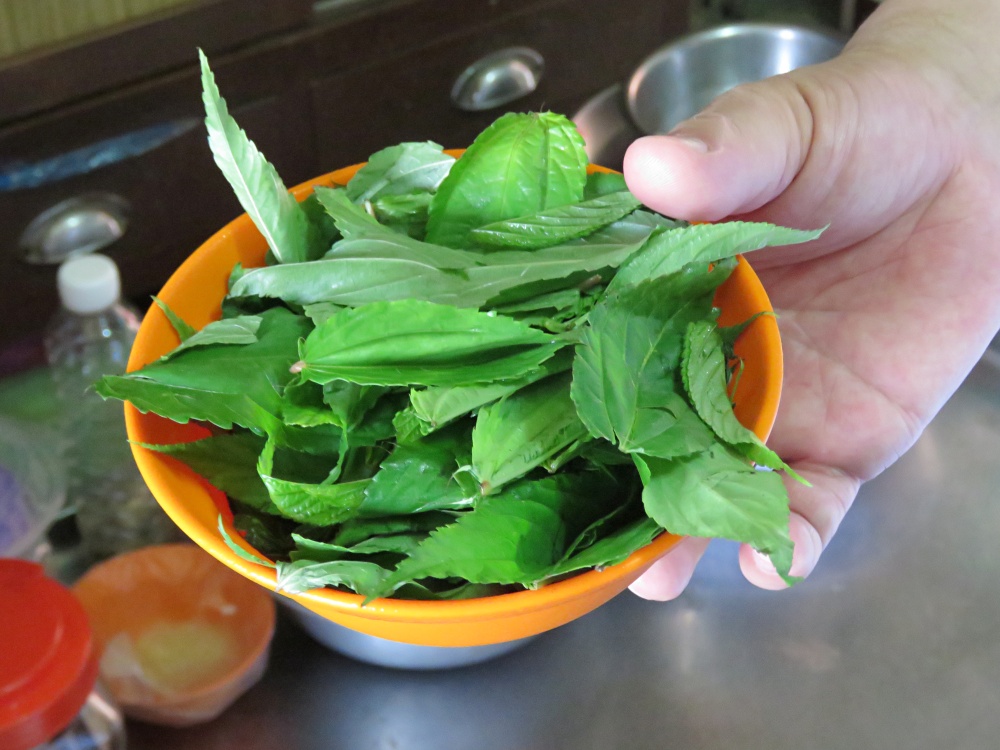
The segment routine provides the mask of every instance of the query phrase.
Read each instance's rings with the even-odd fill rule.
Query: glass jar
[[[108,694],[98,683],[98,657],[85,611],[69,590],[46,575],[41,565],[26,560],[0,559],[0,645],[0,746],[5,750],[125,750],[123,715]]]

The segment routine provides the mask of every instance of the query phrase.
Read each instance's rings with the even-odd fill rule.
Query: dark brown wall
[[[212,161],[203,130],[196,47],[205,48],[233,114],[290,185],[331,169],[365,159],[375,149],[404,140],[434,140],[448,147],[463,146],[505,109],[574,111],[591,95],[620,80],[652,49],[687,29],[687,0],[390,0],[357,5],[353,12],[314,18],[306,0],[205,0],[179,14],[73,45],[0,64],[0,178],[14,163],[33,164],[158,124],[175,123],[178,134],[149,151],[37,186],[0,191],[0,322],[0,351],[24,340],[33,343],[56,306],[54,267],[28,265],[18,258],[17,240],[30,220],[59,201],[92,191],[107,191],[123,197],[131,207],[129,230],[107,253],[120,262],[127,295],[145,306],[173,269],[216,229],[239,213],[238,203]],[[474,114],[459,111],[448,100],[454,78],[478,57],[504,47],[524,45],[539,51],[547,66],[538,91],[502,109]]]

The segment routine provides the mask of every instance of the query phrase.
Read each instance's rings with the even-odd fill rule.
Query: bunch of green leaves
[[[431,143],[402,143],[375,153],[345,186],[318,189],[301,204],[291,199],[276,173],[230,117],[202,55],[203,85],[210,145],[217,162],[269,246],[265,266],[234,269],[219,319],[196,332],[160,301],[179,335],[177,349],[134,373],[102,379],[98,391],[177,422],[213,425],[213,436],[183,444],[145,446],[183,461],[230,498],[235,527],[260,555],[250,555],[226,536],[237,553],[276,568],[279,587],[291,593],[329,585],[373,597],[457,598],[541,585],[574,572],[616,564],[663,532],[739,540],[769,555],[786,578],[792,561],[783,462],[735,418],[730,397],[735,329],[720,329],[712,298],[743,252],[813,239],[817,234],[750,222],[689,226],[648,211],[628,191],[620,174],[589,173],[583,141],[569,119],[552,113],[503,115],[456,160]]]

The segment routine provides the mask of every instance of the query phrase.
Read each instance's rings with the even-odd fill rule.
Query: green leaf
[[[507,318],[415,300],[371,304],[338,313],[312,332],[301,345],[301,361],[297,368],[306,379],[323,383],[336,379],[375,385],[459,385],[520,377],[537,367],[556,352],[560,345],[554,337]]]
[[[364,499],[364,492],[370,480],[361,480],[326,485],[286,480],[264,475],[262,479],[268,490],[273,502],[285,517],[314,526],[324,526],[339,523],[353,516]]]
[[[414,260],[434,268],[461,268],[470,262],[469,257],[440,246],[424,243],[419,239],[423,234],[431,194],[424,193],[383,196],[374,202],[366,201],[361,206],[352,202],[346,190],[318,187],[315,193],[328,215],[343,235],[348,248],[353,247],[350,241],[366,240],[386,243],[388,247],[398,246],[400,257]],[[339,243],[324,256],[334,258],[344,256],[344,243]]]
[[[599,539],[606,536],[637,519],[647,519],[641,500],[641,484],[633,463],[629,460],[628,465],[631,470],[625,476],[626,469],[616,469],[605,473],[611,477],[617,477],[622,483],[624,490],[622,494],[623,501],[613,506],[602,516],[597,517],[588,525],[583,528],[567,546],[561,562],[564,562],[584,549],[592,545]]]
[[[706,425],[683,397],[677,393],[664,394],[654,406],[638,406],[628,432],[620,441],[619,450],[629,453],[637,453],[664,458],[671,458],[689,455],[705,449],[714,444],[716,439],[711,429]]]
[[[436,529],[395,571],[384,583],[378,595],[386,595],[406,582],[426,578],[460,578],[473,583],[491,583],[531,585],[545,577],[553,565],[561,559],[567,543],[594,520],[604,515],[619,498],[614,484],[591,475],[560,475],[536,481],[517,483],[498,495],[485,498],[472,511],[461,514],[454,522]]]
[[[280,515],[280,511],[273,504],[267,491],[256,470],[257,462],[265,443],[264,439],[251,433],[241,432],[229,434],[222,434],[190,442],[163,445],[141,444],[145,448],[177,458],[206,480],[210,484],[230,497],[263,512]]]
[[[588,281],[580,286],[588,286],[587,293],[581,292],[579,288],[570,289],[538,296],[502,308],[525,307],[525,310],[509,313],[515,319],[532,326],[554,333],[570,333],[585,323],[590,311],[602,295],[603,290],[596,286],[590,287]],[[553,307],[540,307],[534,310],[526,309],[532,306],[549,304]]]
[[[517,390],[533,380],[544,376],[544,371],[540,368],[523,378],[508,381],[464,386],[438,387],[411,390],[410,395],[413,416],[419,422],[421,434],[428,434],[460,417],[465,416],[479,407],[493,402]],[[550,358],[543,366],[552,361]]]
[[[326,562],[314,562],[307,559],[290,562],[278,562],[277,567],[277,591],[295,594],[327,586],[342,587],[366,596],[370,596],[382,587],[384,581],[389,576],[389,571],[373,562],[353,560],[338,560]]]
[[[485,405],[493,402],[545,377],[568,370],[572,367],[573,353],[570,347],[559,351],[551,358],[542,363],[539,368],[518,379],[480,385],[428,388],[410,391],[410,401],[414,415],[426,424],[425,434],[441,427]]]
[[[689,267],[677,273],[643,282],[618,294],[610,294],[591,311],[576,352],[571,393],[581,419],[595,437],[602,437],[618,445],[623,451],[673,455],[677,449],[701,450],[713,441],[712,433],[685,413],[690,410],[677,397],[679,367],[684,335],[689,322],[711,317],[713,292],[730,271],[726,264],[719,264],[711,271]],[[677,435],[664,434],[676,427],[682,431]]]
[[[312,329],[312,323],[280,307],[263,312],[256,342],[245,345],[210,345],[191,348],[165,362],[154,362],[127,375],[104,377],[95,388],[105,398],[112,397],[127,400],[144,413],[150,411],[177,422],[206,421],[228,430],[235,424],[249,428],[260,434],[281,432],[282,426],[278,416],[282,408],[281,389],[293,377],[288,368],[296,361],[298,341]]]
[[[807,231],[786,228],[764,223],[753,223],[737,221],[681,227],[658,232],[651,238],[642,251],[621,268],[609,287],[609,292],[655,277],[672,274],[688,264],[698,262],[708,263],[730,258],[762,248],[802,243],[818,238],[823,230]]]
[[[268,439],[258,455],[257,470],[259,474],[307,483],[327,483],[333,466],[337,463],[338,457],[336,451],[316,454],[284,446],[273,439]]]
[[[642,499],[647,514],[665,529],[678,535],[727,539],[748,544],[771,559],[780,575],[789,583],[794,581],[789,576],[793,546],[788,530],[789,512],[787,493],[780,475],[774,472],[756,470],[742,458],[731,453],[723,445],[714,447],[692,456],[668,461],[656,458],[634,456],[644,483]]]
[[[277,452],[275,442],[268,440],[257,461],[257,470],[274,504],[284,517],[313,526],[325,526],[341,522],[352,517],[364,498],[364,490],[369,480],[361,480],[353,482],[329,483],[324,479],[325,474],[334,479],[339,472],[343,458],[331,469],[329,462],[318,467],[308,456]],[[294,459],[293,466],[283,465],[281,459]],[[280,478],[279,474],[293,478]]]
[[[491,248],[510,247],[525,249],[536,249],[555,245],[590,234],[609,225],[635,210],[641,204],[628,190],[574,203],[545,209],[529,215],[488,224],[472,230],[468,236],[475,244]]]
[[[327,319],[344,308],[342,305],[326,302],[315,303],[304,305],[303,312],[317,327]]]
[[[540,210],[581,200],[586,179],[587,158],[583,140],[572,123],[565,117],[551,113],[529,114],[510,113],[501,117],[478,136],[441,183],[430,206],[427,228],[428,241],[455,248],[465,247],[470,230],[487,224],[533,213]]]
[[[270,559],[284,559],[295,548],[290,536],[292,529],[299,527],[296,522],[277,516],[258,512],[235,501],[231,501],[233,516],[232,525],[253,549]]]
[[[246,269],[241,262],[234,263],[234,265],[227,279],[227,290],[231,289],[234,283],[246,272]],[[225,314],[222,316],[225,317]],[[224,309],[223,313],[225,313]]]
[[[222,516],[220,514],[217,525],[224,542],[232,552],[242,559],[252,563],[272,568],[277,567],[274,563],[254,555],[241,547],[233,540],[224,528]]]
[[[584,191],[584,199],[587,200],[612,193],[628,190],[624,177],[621,173],[615,172],[594,172],[588,174]]]
[[[400,534],[424,534],[454,521],[455,516],[453,512],[431,512],[392,517],[372,518],[355,518],[342,523],[337,529],[332,543],[348,547],[352,547],[364,541],[375,537]]]
[[[374,555],[388,552],[405,555],[415,549],[426,537],[427,533],[413,534],[397,534],[371,537],[348,547],[328,542],[320,542],[292,532],[291,537],[295,543],[296,551],[292,553],[293,559],[300,560],[307,559],[316,562],[325,562],[343,559],[350,556]]]
[[[394,422],[395,415],[404,408],[407,401],[405,393],[390,392],[375,402],[373,406],[365,411],[348,430],[348,441],[351,447],[376,446],[382,441],[392,439],[396,433]],[[378,388],[368,386],[365,388]]]
[[[426,537],[427,533],[417,534],[398,534],[373,537],[360,542],[349,548],[349,552],[354,555],[375,555],[385,553],[391,553],[401,555],[406,555],[413,551]]]
[[[405,407],[395,414],[393,418],[393,426],[397,443],[402,444],[412,443],[435,429],[417,416],[412,407]]]
[[[280,419],[245,394],[213,393],[203,389],[188,389],[162,383],[154,379],[128,376],[104,376],[94,387],[103,398],[113,398],[129,402],[142,413],[155,413],[182,424],[192,420],[207,422],[228,430],[235,425],[246,427],[261,435],[279,432],[282,426]]]
[[[181,342],[183,342],[196,333],[196,329],[189,325],[179,316],[163,301],[156,296],[153,296],[153,301],[167,317],[178,336]]]
[[[310,258],[311,226],[305,213],[283,183],[275,170],[229,114],[225,100],[221,96],[205,55],[199,50],[204,103],[209,142],[215,161],[232,187],[241,205],[265,239],[275,258],[281,263],[303,261]]]
[[[254,296],[235,298],[226,296],[222,300],[220,306],[220,319],[234,318],[246,315],[258,315],[268,309],[279,306],[281,304],[273,300]],[[234,281],[239,276],[232,276]]]
[[[172,358],[180,352],[198,346],[203,346],[215,344],[251,344],[257,342],[257,333],[262,319],[258,316],[243,315],[210,322],[200,330],[184,338],[181,344],[160,358],[161,362]]]
[[[442,585],[438,585],[430,588],[414,583],[403,584],[396,592],[397,598],[404,598],[418,600],[459,600],[479,598],[498,595],[510,592],[510,587],[501,586],[493,584],[478,584],[462,583],[458,585],[449,585],[449,581]]]
[[[381,226],[375,218],[361,206],[352,202],[344,188],[334,188],[318,186],[314,190],[314,194],[343,237],[347,239],[372,235],[377,236],[383,236],[391,234],[387,228]]]
[[[767,311],[759,311],[744,321],[730,326],[722,326],[717,328],[718,333],[722,340],[723,346],[723,350],[727,360],[734,358],[736,357],[734,349],[736,342],[745,330],[760,317],[774,317],[774,313]]]
[[[376,219],[383,225],[397,232],[419,240],[424,238],[429,206],[432,199],[432,193],[421,192],[398,195],[387,195],[379,197],[369,204]]]
[[[620,225],[616,223],[587,237],[562,244],[533,251],[499,250],[487,254],[481,265],[467,269],[466,273],[480,303],[501,304],[524,300],[539,293],[533,290],[527,294],[519,292],[537,282],[554,281],[545,292],[577,286],[575,275],[582,275],[581,281],[591,274],[615,268],[626,260],[642,247],[652,230],[638,225]]]
[[[551,474],[559,471],[567,464],[582,455],[585,447],[594,440],[586,431],[583,436],[574,441],[564,448],[558,451],[543,461],[540,465],[543,469]]]
[[[532,251],[500,250],[485,254],[488,260],[503,267],[521,267],[527,270],[515,283],[507,283],[487,300],[490,307],[508,306],[540,295],[570,288],[581,290],[592,288],[612,277],[616,268],[640,251],[657,227],[655,221],[647,218],[655,215],[635,211],[626,217],[590,235],[564,244]]]
[[[588,430],[580,420],[570,396],[571,372],[549,377],[521,389],[492,405],[483,408],[479,411],[472,437],[472,470],[478,480],[483,495],[492,494],[508,483],[521,477],[570,445],[586,436]]]
[[[657,522],[647,517],[634,520],[628,524],[611,532],[580,551],[558,562],[548,573],[549,577],[561,576],[571,572],[594,568],[600,569],[620,563],[636,551],[652,542],[663,530]]]
[[[383,149],[370,156],[368,162],[352,178],[346,186],[347,196],[354,202],[370,201],[379,197],[394,196],[421,191],[434,192],[456,162],[453,157],[443,153],[441,146],[431,142],[408,142]]]
[[[341,429],[335,425],[329,424],[321,424],[302,426],[286,423],[279,429],[268,432],[268,436],[278,445],[300,452],[318,456],[330,456],[338,453],[341,442]]]
[[[374,302],[413,299],[476,309],[497,298],[499,304],[537,295],[530,285],[542,281],[553,281],[556,290],[577,284],[573,274],[583,274],[581,280],[591,273],[618,266],[640,249],[656,227],[633,217],[620,221],[583,239],[534,251],[497,251],[487,254],[446,248],[400,235],[372,221],[365,227],[360,216],[353,219],[354,237],[340,241],[319,261],[250,269],[233,285],[231,295],[276,298],[292,304],[309,305],[322,302],[358,306]],[[499,295],[513,291],[512,299],[499,299]],[[515,293],[526,288],[529,293]]]
[[[341,426],[341,422],[331,408],[323,401],[323,386],[308,381],[291,383],[284,388],[283,395],[283,404],[281,414],[286,425],[293,425],[307,427],[322,425],[332,425]]]
[[[603,439],[596,438],[582,447],[581,452],[582,457],[592,464],[603,469],[622,465],[635,466],[631,456],[621,451],[615,446]]]
[[[734,414],[727,387],[727,372],[723,340],[713,321],[696,321],[689,324],[684,343],[682,373],[684,386],[697,413],[721,440],[760,465],[775,469],[781,469],[802,480],[778,455],[768,448],[755,433],[741,424]]]
[[[357,427],[380,399],[388,392],[387,388],[381,386],[363,385],[342,380],[333,380],[323,385],[322,389],[324,401],[335,415],[337,422],[343,429],[351,430]]]
[[[233,297],[254,296],[280,299],[288,303],[306,305],[317,303],[357,306],[379,301],[411,299],[461,303],[468,307],[478,307],[485,295],[472,295],[466,291],[472,284],[454,269],[464,269],[471,259],[466,257],[455,259],[447,257],[447,248],[432,256],[422,247],[413,247],[411,238],[386,230],[386,236],[341,240],[322,259],[311,263],[289,264],[251,269],[234,284],[231,293]]]
[[[328,250],[339,236],[339,231],[334,222],[320,202],[314,191],[298,203],[311,226],[311,244],[309,260],[316,259]]]
[[[623,242],[630,241],[640,236],[650,238],[655,230],[669,230],[682,228],[690,226],[684,222],[667,218],[659,214],[643,209],[637,209],[620,220],[615,222],[604,231],[608,238]]]
[[[510,304],[498,306],[493,308],[495,312],[516,317],[518,313],[545,311],[557,311],[567,308],[573,308],[578,304],[581,298],[581,291],[577,288],[570,288],[541,294]]]
[[[342,430],[350,432],[358,428],[375,405],[388,389],[376,386],[364,386],[340,380],[334,380],[324,385],[308,381],[294,382],[286,386],[283,393],[284,402],[282,416],[286,424],[310,427],[325,425],[333,425]],[[361,444],[351,440],[352,445]]]
[[[421,513],[433,510],[458,510],[470,507],[476,497],[467,497],[453,477],[460,464],[467,460],[468,430],[452,431],[434,434],[413,443],[400,445],[384,460],[365,491],[365,500],[358,510],[358,517],[377,517]]]

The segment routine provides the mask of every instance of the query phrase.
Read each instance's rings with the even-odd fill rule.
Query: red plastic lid
[[[96,681],[98,665],[90,629],[84,609],[68,589],[46,576],[41,565],[18,559],[0,559],[0,710],[0,746],[6,750],[28,750],[53,738],[71,722],[85,702]]]

